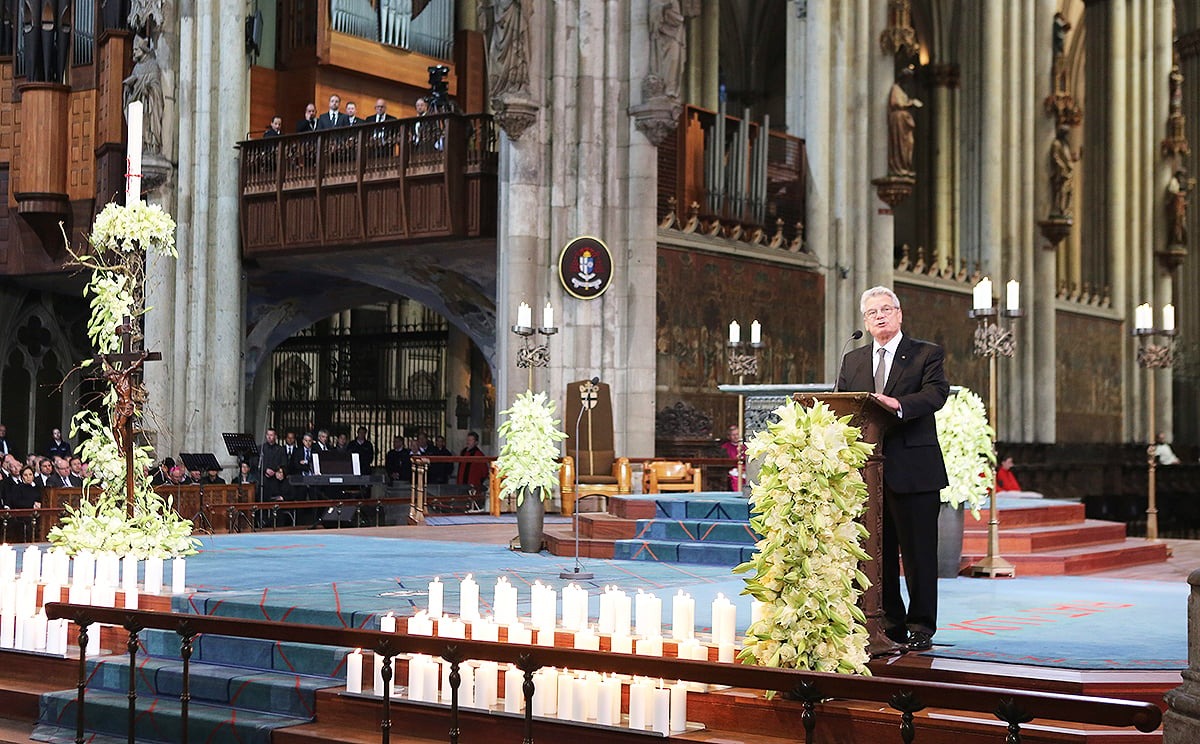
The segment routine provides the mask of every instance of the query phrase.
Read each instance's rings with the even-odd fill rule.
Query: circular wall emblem
[[[604,242],[597,238],[589,236],[581,236],[568,243],[561,252],[558,263],[558,272],[561,283],[567,293],[579,299],[593,299],[603,294],[611,283],[613,268],[612,256]]]

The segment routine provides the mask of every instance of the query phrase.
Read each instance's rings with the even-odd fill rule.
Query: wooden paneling
[[[388,46],[378,42],[334,31],[330,33],[330,45],[328,57],[321,60],[321,64],[387,79],[415,83],[428,80],[428,66],[446,65],[452,68],[446,79],[450,95],[457,96],[458,81],[454,68],[445,60]]]
[[[277,96],[280,90],[279,80],[280,76],[275,70],[257,65],[250,68],[249,130],[246,138],[260,137],[269,125],[273,116],[280,115],[283,119],[283,132],[292,132],[297,122],[303,115],[303,103],[298,106],[299,112],[289,123],[289,116],[280,107]]]
[[[461,30],[456,33],[454,45],[454,72],[458,75],[457,97],[460,110],[464,113],[484,113],[487,77],[486,62],[486,42],[482,32]]]
[[[283,199],[283,222],[285,233],[285,244],[314,245],[321,243],[320,227],[317,217],[317,201],[315,192],[311,192],[285,195]]]
[[[368,238],[399,236],[405,234],[405,205],[402,198],[403,192],[394,182],[390,184],[363,186],[364,210],[366,224],[365,233]]]
[[[69,158],[67,187],[69,198],[73,200],[92,198],[95,194],[95,145],[97,90],[73,91],[70,97],[69,142]]]
[[[415,236],[433,235],[447,232],[449,228],[449,221],[446,209],[444,187],[441,179],[408,180],[407,187],[407,201],[410,206],[410,223],[411,233]]]
[[[96,53],[97,86],[95,140],[97,144],[112,143],[122,143],[126,142],[123,106],[123,81],[132,71],[131,49],[132,32],[114,30],[103,33]]]
[[[0,162],[7,163],[12,163],[15,141],[15,120],[16,98],[13,86],[13,66],[10,61],[0,62]]]
[[[17,205],[15,195],[19,190],[20,186],[22,157],[21,136],[22,123],[21,108],[19,104],[19,99],[14,93],[14,104],[12,110],[12,143],[8,189],[9,207],[14,210]]]
[[[70,89],[63,85],[47,83],[27,83],[22,88],[22,118],[38,125],[22,128],[20,136],[22,166],[18,193],[67,195],[67,184],[69,137],[68,125],[71,101]]]

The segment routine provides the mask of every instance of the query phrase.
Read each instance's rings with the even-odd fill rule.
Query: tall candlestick
[[[126,206],[132,206],[140,201],[140,196],[142,172],[143,128],[144,104],[139,100],[130,101],[127,111],[128,142],[127,147],[127,169],[128,179],[127,183]]]

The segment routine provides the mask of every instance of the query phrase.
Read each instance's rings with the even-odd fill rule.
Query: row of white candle
[[[599,597],[598,633],[616,636],[638,636],[651,639],[662,635],[662,599],[641,589],[632,597],[615,586],[605,586]],[[578,633],[588,627],[590,595],[586,589],[572,582],[562,589],[561,628]],[[532,585],[529,625],[539,630],[553,630],[557,625],[558,591],[538,580]],[[680,589],[672,598],[671,638],[678,641],[695,638],[695,598]],[[712,637],[715,644],[734,644],[737,632],[736,606],[721,593],[712,603]],[[519,624],[517,608],[518,592],[506,577],[500,577],[494,586],[492,618],[496,624],[508,626]],[[480,586],[469,573],[459,584],[460,617],[463,622],[473,623],[483,618],[479,610]],[[424,614],[432,621],[444,615],[444,585],[438,576],[428,584],[428,607]],[[434,635],[430,625],[430,631],[417,634]],[[440,629],[437,635],[446,635]]]
[[[602,725],[616,726],[621,724],[621,678],[615,675],[544,668],[534,673],[533,715],[582,722],[594,721]],[[641,730],[648,728],[662,734],[685,731],[688,683],[680,681],[668,687],[660,680],[656,686],[649,678],[636,677],[630,682],[628,727]],[[408,661],[406,696],[412,701],[450,703],[453,692],[449,679],[451,666],[447,661],[423,654],[412,654]],[[459,665],[458,698],[462,706],[490,710],[501,704],[498,693],[500,665],[492,661],[468,661]],[[511,714],[524,712],[524,673],[509,663],[504,669],[503,709]],[[347,692],[362,693],[362,650],[347,654]],[[373,691],[376,696],[400,696],[401,688],[395,684],[395,673],[387,685],[382,677],[383,658],[375,653]]]
[[[115,587],[119,585],[126,594],[137,593],[139,561],[134,555],[119,556],[114,553],[94,554],[88,551],[80,551],[73,558],[57,547],[43,554],[39,545],[29,545],[22,553],[20,577],[29,581],[60,585]],[[163,592],[164,558],[152,557],[145,560],[144,591],[150,595]],[[11,545],[3,544],[0,548],[0,585],[16,579],[16,551]],[[186,588],[186,561],[182,556],[171,560],[172,579],[171,590],[173,594],[184,593]]]

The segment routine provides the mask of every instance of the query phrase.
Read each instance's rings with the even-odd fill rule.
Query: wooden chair
[[[652,494],[667,492],[700,492],[702,488],[702,469],[680,461],[652,461],[644,463],[643,480],[643,493]]]
[[[595,466],[596,474],[580,473],[579,478],[579,489],[576,493],[576,465],[573,457],[564,455],[560,471],[561,513],[567,516],[573,515],[576,501],[593,495],[604,496],[606,505],[608,496],[628,494],[632,493],[632,469],[627,457],[612,458],[609,452],[608,460],[611,464],[611,475],[606,474],[602,464],[595,463],[595,452],[592,461]]]

